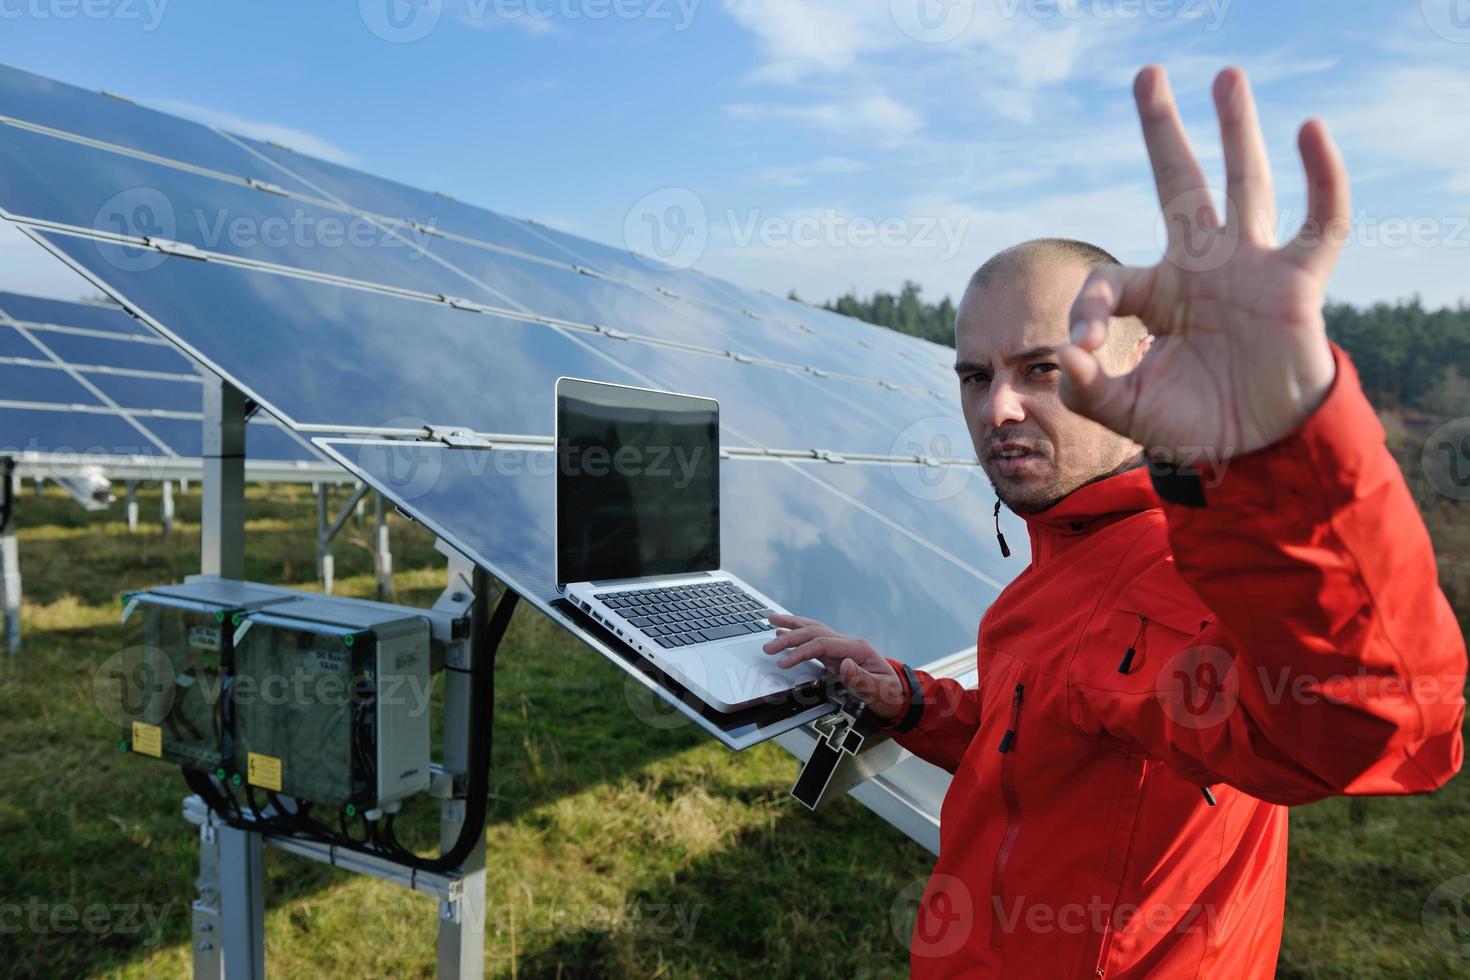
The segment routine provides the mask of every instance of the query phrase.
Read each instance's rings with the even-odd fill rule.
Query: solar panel
[[[202,454],[202,374],[171,343],[158,337],[119,308],[0,292],[0,452],[68,456],[84,455],[102,466],[109,459],[144,456],[196,459]],[[276,462],[323,462],[319,454],[271,419],[256,418],[247,427],[247,455],[252,459]]]
[[[813,336],[813,328],[753,317],[732,307],[701,306],[661,292],[594,275],[569,263],[544,261],[486,245],[431,236],[407,226],[401,218],[377,224],[350,210],[263,192],[251,187],[12,127],[0,127],[0,169],[9,174],[1,202],[9,214],[32,221],[108,234],[169,239],[220,255],[437,296],[458,296],[503,309],[687,345],[775,360],[789,365],[928,391],[950,386],[934,367],[902,355],[882,357],[864,340]],[[156,251],[124,247],[99,258],[123,272],[149,271],[163,260]],[[762,297],[763,318],[775,316]],[[758,303],[749,295],[742,310]]]
[[[897,642],[896,621],[915,623],[926,656],[972,644],[975,616],[1011,571],[996,554],[987,491],[973,466],[938,465],[936,458],[972,458],[954,393],[951,350],[689,270],[665,267],[628,252],[264,144],[12,73],[0,73],[0,94],[16,89],[10,114],[53,129],[0,125],[0,208],[34,237],[172,341],[295,428],[323,434],[450,425],[534,442],[551,436],[553,380],[564,375],[706,394],[721,401],[724,444],[738,454],[727,483],[733,512],[755,518],[748,551],[731,550],[731,569],[806,611]],[[544,482],[489,479],[461,467],[486,464],[478,452],[437,450],[445,477],[413,498],[400,486],[395,499],[427,508],[445,538],[468,538],[476,555],[544,598],[551,544],[537,536],[550,497]],[[136,372],[161,372],[156,346],[58,332],[56,353],[74,361],[109,343],[115,362]],[[114,402],[142,402],[148,375],[111,376],[96,387]],[[751,462],[740,453],[823,456],[829,463]],[[178,379],[157,377],[159,398],[171,406],[183,403]],[[319,232],[347,225],[362,233],[325,244]],[[352,463],[375,481],[388,478],[378,468]]]

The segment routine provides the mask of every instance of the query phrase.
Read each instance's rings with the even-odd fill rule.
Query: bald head
[[[1060,266],[1083,270],[1084,275],[1097,267],[1122,265],[1117,258],[1101,247],[1079,240],[1060,238],[1040,238],[1021,243],[995,254],[975,271],[970,280],[967,293],[980,293],[996,287],[1017,286],[1034,277],[1058,273]],[[1116,363],[1117,356],[1131,352],[1147,334],[1147,328],[1135,317],[1113,319],[1108,342],[1101,356]]]
[[[1058,351],[1069,343],[1069,311],[1092,269],[1120,263],[1106,251],[1079,241],[1046,238],[1009,248],[993,257],[975,273],[961,303],[956,320],[956,368],[964,411],[976,453],[1001,499],[1019,513],[1043,510],[1084,484],[1114,472],[1137,456],[1139,446],[1066,408],[1059,396],[1061,373]],[[1107,345],[1099,354],[1112,372],[1123,373],[1135,366],[1149,348],[1149,337],[1142,323],[1135,318],[1113,319]]]

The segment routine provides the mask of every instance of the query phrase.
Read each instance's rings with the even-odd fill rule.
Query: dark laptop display
[[[720,565],[719,538],[718,405],[710,399],[562,379],[558,386],[556,512],[557,578],[560,583],[621,579],[717,570]]]

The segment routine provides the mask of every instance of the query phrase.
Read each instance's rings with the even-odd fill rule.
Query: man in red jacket
[[[978,272],[957,316],[957,370],[973,445],[1000,498],[1028,522],[1032,561],[984,613],[978,636],[979,684],[972,691],[914,670],[808,618],[771,618],[787,630],[766,647],[787,666],[818,658],[883,719],[903,747],[955,774],[941,813],[941,850],[912,934],[915,977],[1271,977],[1279,950],[1286,876],[1287,806],[1341,794],[1410,794],[1439,788],[1461,767],[1465,643],[1439,585],[1429,538],[1348,359],[1327,338],[1320,307],[1345,231],[1350,202],[1344,165],[1321,122],[1307,122],[1298,138],[1309,184],[1309,217],[1300,235],[1278,248],[1269,163],[1244,74],[1227,69],[1214,84],[1228,179],[1228,215],[1218,217],[1160,69],[1141,72],[1134,90],[1168,231],[1165,259],[1153,268],[1122,268],[1083,244],[1045,241],[1004,252]]]

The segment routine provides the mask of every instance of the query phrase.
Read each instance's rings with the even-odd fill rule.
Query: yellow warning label
[[[247,780],[250,784],[274,791],[280,791],[282,787],[282,764],[280,758],[249,752],[247,758]]]
[[[132,751],[161,759],[162,745],[161,729],[157,726],[134,721],[132,725]]]

